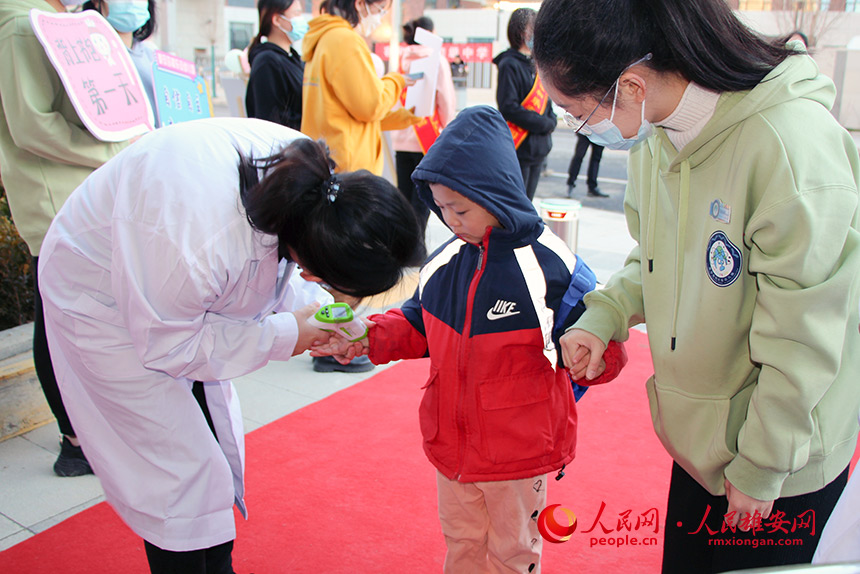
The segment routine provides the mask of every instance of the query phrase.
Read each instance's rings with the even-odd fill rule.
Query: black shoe
[[[348,373],[358,373],[371,371],[375,368],[375,364],[371,363],[367,356],[360,356],[353,359],[350,363],[343,365],[336,361],[333,357],[313,357],[313,370],[316,372],[332,372],[336,371]]]
[[[571,184],[572,185],[568,185],[567,190],[567,197],[570,198],[573,196],[575,185]]]
[[[594,188],[589,188],[587,195],[590,197],[599,197],[604,198],[609,197],[609,195],[602,192],[599,188],[600,187],[592,187]]]
[[[61,451],[53,467],[54,473],[61,477],[72,477],[81,476],[94,473],[80,446],[74,446],[70,441],[68,437],[63,436],[61,444]]]

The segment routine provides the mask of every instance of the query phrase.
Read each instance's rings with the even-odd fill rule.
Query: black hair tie
[[[339,195],[341,190],[341,186],[335,175],[331,175],[331,177],[322,183],[321,188],[323,194],[329,203],[334,203]]]

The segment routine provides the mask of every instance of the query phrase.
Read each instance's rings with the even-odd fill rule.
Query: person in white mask
[[[535,23],[533,55],[550,98],[564,110],[570,127],[608,149],[630,150],[624,206],[630,232],[637,244],[622,268],[601,289],[585,295],[586,312],[560,340],[566,365],[596,366],[609,340],[625,340],[630,326],[646,323],[654,372],[646,385],[655,432],[674,460],[665,519],[663,573],[716,572],[810,562],[825,523],[844,488],[858,436],[860,341],[856,318],[860,293],[860,158],[851,136],[830,113],[837,90],[799,43],[765,38],[746,26],[723,0],[544,0]]]
[[[391,0],[325,0],[320,6],[320,15],[310,21],[310,28],[302,43],[303,58],[306,63],[303,80],[301,131],[312,138],[325,140],[340,170],[347,171],[365,169],[380,176],[384,169],[382,130],[404,129],[421,120],[403,107],[391,112],[405,87],[414,83],[395,71],[378,77],[365,36],[369,35],[379,24],[389,8]],[[346,366],[326,357],[314,359],[314,370],[322,372],[336,371],[358,372],[374,368],[364,356]]]
[[[379,78],[376,73],[365,36],[371,33],[387,13],[391,0],[325,0],[320,7],[321,15],[310,21],[310,28],[303,42],[303,58],[306,63],[303,84],[303,105],[302,132],[314,138],[324,138],[331,149],[333,156],[342,170],[366,169],[376,174],[382,174],[383,160],[380,136],[383,129],[392,129],[390,122],[396,119],[406,127],[419,120],[405,110],[391,111],[405,86],[413,83],[397,72],[390,72]]]
[[[245,99],[247,116],[267,120],[298,130],[301,126],[302,106],[302,83],[304,64],[294,45],[301,42],[309,27],[307,17],[303,14],[302,3],[298,0],[260,0],[258,4],[259,20],[259,30],[248,50],[248,58],[251,68]]]
[[[110,143],[99,141],[84,127],[55,69],[32,30],[29,15],[31,9],[66,13],[64,4],[75,5],[81,2],[53,0],[9,0],[0,3],[0,123],[0,171],[14,222],[33,259],[35,306],[33,352],[37,375],[48,403],[59,425],[61,448],[53,470],[60,476],[77,476],[93,472],[81,449],[63,403],[55,378],[45,335],[45,326],[39,287],[39,276],[35,274],[42,241],[54,216],[72,192],[91,172],[126,146],[126,142]]]

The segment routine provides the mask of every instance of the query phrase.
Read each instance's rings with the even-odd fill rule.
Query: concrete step
[[[29,324],[0,332],[0,441],[25,433],[54,420],[54,418],[46,401],[36,374],[32,356],[32,335],[33,325]]]

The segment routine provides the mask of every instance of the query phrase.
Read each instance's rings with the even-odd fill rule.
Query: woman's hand
[[[328,333],[308,323],[308,319],[315,314],[322,305],[318,302],[313,302],[306,306],[293,312],[298,328],[298,336],[292,356],[298,355],[306,351],[314,342],[328,339]]]
[[[768,518],[772,511],[774,500],[764,501],[756,499],[745,494],[735,487],[726,478],[725,483],[726,494],[728,501],[728,508],[725,521],[728,526],[733,526],[737,525],[740,530],[745,531],[749,531],[754,524],[753,520],[756,518],[756,512],[762,520]]]
[[[570,372],[573,379],[578,380],[584,375],[586,379],[592,380],[599,376],[605,368],[605,363],[602,359],[606,346],[599,337],[581,329],[572,329],[560,337],[563,362]]]

